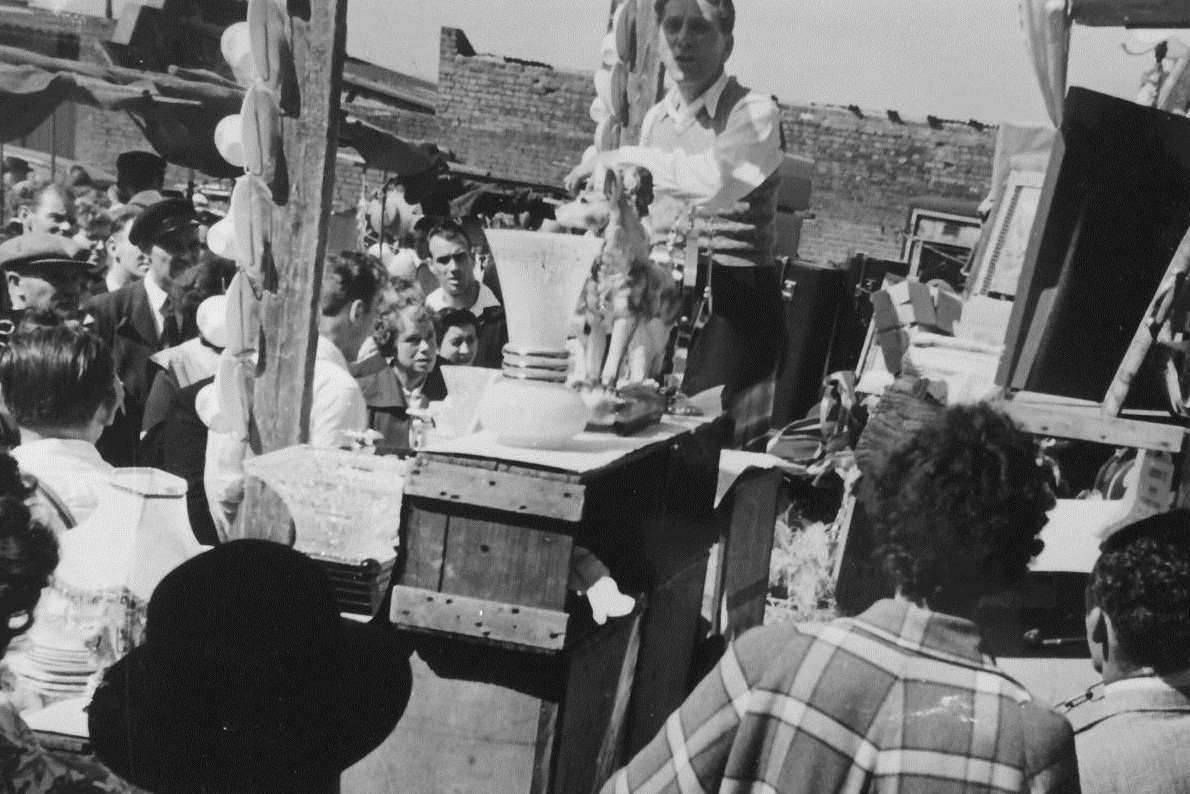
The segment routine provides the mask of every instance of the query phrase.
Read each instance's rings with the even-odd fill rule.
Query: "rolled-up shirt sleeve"
[[[733,107],[723,132],[716,136],[714,145],[704,152],[688,154],[680,150],[668,151],[645,145],[619,147],[615,158],[619,165],[637,165],[648,169],[652,173],[654,189],[684,203],[711,210],[727,209],[755,189],[781,165],[782,156],[779,108],[769,96],[750,92]],[[650,128],[660,108],[654,108],[643,126],[642,141],[648,142]]]

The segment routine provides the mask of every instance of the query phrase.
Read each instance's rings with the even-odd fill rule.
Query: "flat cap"
[[[23,173],[27,174],[31,172],[31,167],[27,161],[22,158],[13,156],[8,156],[3,159],[2,166],[2,171],[6,172]]]
[[[166,160],[151,152],[136,150],[121,153],[116,159],[117,181],[120,185],[132,181],[138,184],[148,181],[154,181],[163,177],[166,166]]]
[[[0,265],[6,272],[22,274],[67,268],[77,268],[81,270],[87,266],[87,250],[80,247],[69,238],[63,236],[38,233],[27,233],[16,236],[0,245]]]
[[[185,199],[167,198],[148,206],[133,223],[128,234],[129,241],[134,245],[142,248],[180,230],[199,226],[196,211],[192,203]]]

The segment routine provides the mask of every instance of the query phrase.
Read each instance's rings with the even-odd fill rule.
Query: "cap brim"
[[[3,266],[4,271],[20,274],[27,274],[51,272],[59,271],[64,268],[71,268],[81,273],[88,269],[88,262],[84,260],[66,258],[41,260],[31,263],[21,263]]]
[[[202,769],[216,768],[226,774],[228,766],[220,763],[210,727],[192,724],[170,707],[171,692],[178,681],[165,681],[148,666],[148,648],[141,646],[109,668],[89,707],[89,735],[99,759],[120,776],[148,790],[172,790],[201,783]],[[310,758],[309,774],[337,774],[365,756],[389,736],[404,710],[411,692],[410,650],[401,644],[391,626],[367,624],[344,620],[341,646],[333,676],[331,699],[333,710],[309,715],[330,730],[318,732],[335,737],[330,744],[320,740],[316,746],[286,748],[286,756]],[[293,742],[308,733],[297,729],[283,732]],[[202,711],[208,705],[193,700],[186,707]]]

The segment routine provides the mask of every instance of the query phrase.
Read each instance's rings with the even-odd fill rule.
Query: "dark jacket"
[[[125,386],[125,409],[104,432],[96,445],[104,459],[116,466],[133,466],[139,463],[139,437],[145,403],[158,367],[149,358],[162,348],[143,281],[138,280],[111,292],[93,297],[88,309],[94,320],[94,330],[111,345],[117,374]]]
[[[384,437],[376,446],[378,454],[411,455],[410,430],[411,420],[402,386],[383,355],[376,354],[361,361],[350,364],[349,369],[362,389],[367,407],[369,428],[381,433]],[[427,400],[434,401],[445,399],[446,394],[445,382],[437,364],[427,377],[423,392]]]

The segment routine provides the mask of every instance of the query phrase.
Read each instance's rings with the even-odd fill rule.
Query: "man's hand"
[[[565,189],[573,195],[577,195],[582,189],[586,181],[593,173],[598,157],[594,157],[584,161],[575,166],[566,176],[563,183]]]

